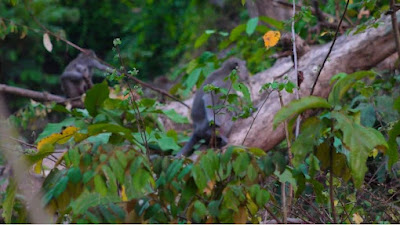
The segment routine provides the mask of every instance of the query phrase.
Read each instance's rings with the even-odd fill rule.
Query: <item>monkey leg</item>
[[[188,156],[192,154],[194,150],[193,148],[196,143],[200,140],[196,135],[192,135],[192,136],[188,142],[185,145],[177,154],[175,157],[179,157],[183,155],[186,156]]]

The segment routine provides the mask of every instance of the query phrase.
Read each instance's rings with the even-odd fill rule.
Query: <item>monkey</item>
[[[73,60],[67,65],[62,74],[60,78],[61,82],[62,89],[68,98],[76,98],[71,101],[72,108],[73,107],[83,108],[83,102],[79,99],[75,99],[85,93],[89,89],[93,86],[92,78],[93,72],[93,68],[96,68],[100,70],[107,71],[111,70],[109,67],[102,64],[98,61],[95,53],[91,50],[87,50],[81,53]]]
[[[224,81],[224,79],[235,69],[237,69],[240,80],[247,81],[249,76],[245,61],[232,57],[225,61],[220,68],[210,74],[204,82],[199,90],[196,92],[192,106],[191,117],[193,121],[193,133],[190,139],[177,154],[176,157],[187,156],[193,153],[193,146],[198,143],[202,139],[204,139],[206,143],[210,143],[213,132],[213,126],[209,125],[212,120],[216,127],[223,127],[225,128],[218,137],[218,145],[221,147],[227,144],[227,140],[226,135],[228,135],[233,124],[231,119],[232,115],[226,110],[224,112],[216,114],[213,109],[208,107],[209,106],[217,105],[222,103],[221,94],[217,94],[205,93],[203,90],[204,86],[208,84],[212,84],[219,87],[228,89],[231,85],[230,80]]]

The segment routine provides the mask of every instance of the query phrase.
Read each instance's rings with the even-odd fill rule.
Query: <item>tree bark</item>
[[[0,84],[0,93],[2,92],[16,95],[31,98],[35,100],[43,102],[46,101],[53,101],[58,103],[62,103],[66,101],[66,98],[62,97],[63,96],[54,95],[49,93],[43,92],[39,92],[21,88],[9,86],[8,85]]]
[[[394,53],[396,50],[390,19],[390,15],[382,18],[380,22],[383,23],[377,28],[371,28],[362,33],[354,35],[343,35],[338,38],[334,47],[322,71],[314,91],[314,95],[320,96],[326,98],[329,93],[331,88],[330,81],[331,77],[341,72],[348,73],[352,73],[361,70],[366,70],[375,66]],[[273,120],[274,116],[281,107],[279,101],[277,92],[272,92],[268,97],[265,104],[262,108],[258,108],[260,111],[257,118],[244,143],[245,146],[252,147],[257,147],[266,150],[270,149],[283,140],[285,136],[284,129],[282,125],[273,130]],[[262,85],[268,82],[277,81],[281,80],[284,76],[288,76],[290,81],[296,81],[292,61],[289,57],[278,61],[275,65],[267,70],[256,74],[250,78],[250,84],[251,94],[254,105],[260,107],[267,95],[266,93],[259,94],[259,91]],[[300,87],[300,95],[303,97],[309,95],[319,69],[329,49],[331,43],[318,46],[312,46],[310,51],[299,59],[299,71],[302,71],[304,75],[304,80]],[[252,122],[252,117],[235,122],[229,137],[229,144],[234,145],[241,145],[244,138]],[[295,95],[284,92],[282,92],[283,101],[285,105],[295,99]],[[185,116],[189,116],[189,111],[185,108],[179,107],[178,112]],[[175,108],[179,105],[175,103],[170,103],[167,108]]]

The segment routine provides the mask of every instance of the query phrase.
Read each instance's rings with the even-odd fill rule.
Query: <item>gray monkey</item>
[[[100,70],[107,71],[111,70],[109,67],[102,64],[98,61],[95,53],[91,50],[86,50],[86,52],[80,53],[77,58],[71,61],[67,66],[61,76],[61,81],[62,89],[68,98],[75,98],[80,96],[93,86],[92,78],[93,72],[93,68],[96,68]],[[83,108],[83,102],[79,99],[73,99],[71,102],[72,107],[76,107]]]
[[[231,119],[232,115],[226,110],[222,110],[215,114],[213,109],[206,107],[212,105],[219,105],[224,101],[220,98],[221,94],[216,94],[206,93],[203,91],[203,87],[208,84],[212,84],[219,87],[228,89],[231,84],[230,80],[224,81],[224,78],[228,76],[234,69],[237,69],[240,80],[247,81],[249,76],[245,61],[232,57],[223,63],[221,67],[209,75],[200,88],[196,92],[192,107],[191,116],[193,123],[193,133],[190,139],[175,157],[178,157],[182,155],[189,156],[193,151],[193,146],[203,138],[209,144],[213,131],[213,127],[209,125],[211,121],[214,121],[216,127],[223,127],[222,131],[218,138],[220,147],[228,143],[226,137],[229,133],[233,123]],[[215,121],[213,120],[215,115]]]

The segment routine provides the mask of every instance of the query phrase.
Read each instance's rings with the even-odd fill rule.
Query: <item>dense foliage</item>
[[[29,148],[23,150],[23,156],[38,174],[46,174],[43,184],[43,204],[60,223],[258,223],[273,219],[281,223],[284,213],[286,193],[290,202],[290,217],[316,223],[394,223],[398,222],[400,173],[397,138],[400,134],[400,75],[395,71],[378,72],[370,70],[351,74],[339,73],[332,78],[332,89],[328,99],[310,96],[294,101],[283,107],[274,117],[274,126],[285,124],[293,125],[297,116],[313,109],[319,112],[302,122],[300,135],[295,138],[292,134],[278,146],[267,152],[261,149],[242,146],[228,146],[225,150],[217,149],[196,152],[196,158],[172,158],[187,139],[185,134],[172,130],[165,130],[158,118],[166,118],[180,124],[188,124],[188,119],[171,110],[161,110],[158,100],[144,96],[141,88],[128,83],[129,73],[120,76],[110,74],[86,93],[84,109],[72,109],[59,104],[44,105],[34,102],[17,111],[8,121],[20,128],[32,127],[32,121],[40,116],[56,115],[55,123],[48,123]],[[104,1],[36,0],[24,2],[12,1],[0,2],[0,53],[1,71],[0,83],[13,84],[33,89],[50,91],[58,89],[58,75],[75,52],[65,50],[65,42],[53,40],[54,48],[50,54],[42,46],[43,33],[32,18],[38,19],[51,31],[79,45],[93,49],[102,57],[128,71],[132,68],[137,68],[142,79],[166,73],[170,79],[181,79],[168,91],[176,96],[187,97],[197,87],[228,57],[234,55],[246,59],[250,72],[259,72],[271,66],[275,61],[273,55],[281,50],[282,46],[265,49],[262,35],[271,30],[290,31],[290,21],[280,21],[262,16],[249,19],[240,3],[245,1],[225,1],[225,7],[235,6],[231,9],[242,16],[231,24],[221,26],[218,12],[223,9],[206,1],[190,0],[144,1]],[[229,78],[238,94],[210,85],[205,87],[204,92],[223,93],[224,105],[213,106],[215,110],[226,108],[238,115],[232,119],[254,117],[251,113],[257,110],[252,104],[248,88],[238,81],[234,71]],[[348,24],[358,24],[349,29],[357,33],[376,25],[375,19],[388,9],[389,1],[364,0],[349,4]],[[16,184],[11,177],[1,177],[1,182],[9,185],[1,194],[2,215],[5,223],[29,223],[23,196],[18,194]],[[332,40],[332,31],[325,27],[318,33],[308,34],[308,29],[317,25],[319,20],[305,3],[296,16],[296,33],[311,42],[324,43]],[[296,85],[284,78],[283,82],[266,83],[260,92],[294,92]],[[326,14],[335,15],[335,7],[343,9],[346,2],[327,0],[318,8]],[[60,154],[51,167],[44,161],[56,153]],[[367,10],[370,16],[358,17],[361,10]],[[218,51],[225,51],[224,57],[218,57]],[[134,97],[133,93],[140,93],[140,98]],[[288,157],[288,148],[294,158]]]

